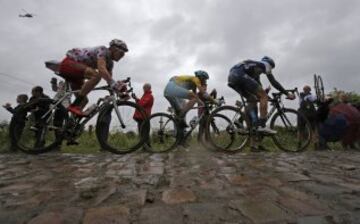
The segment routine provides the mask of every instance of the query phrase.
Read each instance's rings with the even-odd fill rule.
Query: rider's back
[[[68,51],[66,54],[67,57],[78,62],[79,62],[83,63],[92,68],[97,68],[97,60],[100,58],[105,58],[107,66],[107,68],[111,71],[113,67],[113,61],[111,60],[111,56],[110,52],[108,48],[104,46],[95,46],[97,47],[81,48],[74,48]]]
[[[195,76],[185,75],[181,75],[179,76],[175,76],[175,82],[179,85],[185,87],[189,89],[193,89],[199,86],[201,86],[201,81]]]

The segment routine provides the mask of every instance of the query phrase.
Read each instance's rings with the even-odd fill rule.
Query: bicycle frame
[[[191,110],[204,108],[204,110],[200,115],[198,118],[197,123],[196,121],[195,125],[191,126],[190,130],[187,131],[184,136],[184,139],[186,139],[190,136],[194,129],[195,129],[199,126],[200,126],[200,122],[206,117],[209,116],[211,110],[212,110],[211,106],[213,105],[209,102],[203,102],[206,104],[203,106],[199,106],[191,108]],[[223,97],[220,98],[221,104],[222,104],[226,103],[225,102]],[[198,127],[200,128],[202,127]]]
[[[84,127],[86,123],[90,120],[97,114],[104,109],[107,104],[108,106],[108,103],[113,103],[111,104],[116,105],[117,101],[122,99],[120,97],[116,97],[116,94],[108,87],[110,86],[102,86],[100,87],[95,88],[91,91],[104,90],[105,90],[109,91],[110,95],[99,99],[96,104],[96,109],[87,116],[86,116],[84,120],[77,118],[75,119],[79,121],[75,124],[80,126],[78,127]],[[59,99],[53,104],[51,105],[49,110],[41,117],[41,119],[45,119],[51,112],[51,111],[64,101],[67,98],[81,91],[79,90],[71,90],[71,88],[68,82],[65,82],[65,92],[64,96]],[[118,108],[114,107],[117,117],[120,123],[122,128],[126,128],[126,125],[125,125],[120,112]],[[130,77],[123,81],[130,87],[130,89],[126,91],[126,94],[131,92],[134,90],[131,86]],[[49,116],[45,122],[49,122],[52,118],[52,116]]]
[[[280,113],[285,107],[281,99],[281,93],[273,93],[273,98],[269,97],[269,100],[271,107],[266,116],[266,120],[268,121],[274,115],[276,111]],[[248,105],[248,101],[244,99],[245,98],[241,95],[242,104],[239,106],[240,110],[244,108],[246,111],[246,109]],[[299,95],[297,88],[289,90],[286,91],[294,93],[296,93],[298,97]],[[291,122],[285,117],[287,121],[285,123],[283,115],[281,118],[283,120],[284,124],[291,124]],[[245,111],[244,115],[247,117],[248,117],[248,115]],[[256,104],[257,103],[260,101],[256,100]]]
[[[194,125],[190,127],[190,130],[186,131],[183,137],[185,139],[186,139],[190,136],[194,129],[196,129],[200,124],[200,123],[202,120],[203,119],[210,114],[211,108],[211,103],[206,101],[204,106],[199,106],[193,107],[189,110],[201,109],[202,108],[206,109],[199,115],[198,120]],[[160,125],[160,130],[163,130],[170,120],[168,120],[165,124],[161,117],[161,120],[159,121]],[[168,110],[169,111],[171,116],[174,118],[177,116],[171,107],[169,107]],[[226,103],[225,102],[223,97],[220,98],[221,104],[222,104]]]

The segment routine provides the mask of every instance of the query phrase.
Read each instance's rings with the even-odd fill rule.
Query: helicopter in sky
[[[36,15],[35,14],[30,13],[23,9],[21,10],[25,13],[21,14],[19,14],[19,17],[28,18],[32,18]]]

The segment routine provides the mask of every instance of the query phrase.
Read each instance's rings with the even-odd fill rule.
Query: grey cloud
[[[218,88],[220,93],[229,99],[230,103],[237,98],[236,93],[226,86],[227,73],[231,66],[241,60],[250,58],[257,59],[266,54],[275,58],[277,66],[274,72],[279,81],[290,88],[312,82],[312,74],[317,73],[323,75],[327,90],[336,86],[343,89],[359,91],[358,59],[359,55],[360,31],[356,28],[360,21],[360,2],[355,0],[342,1],[338,0],[297,1],[293,0],[264,1],[256,0],[202,0],[188,1],[146,0],[128,1],[124,0],[102,1],[88,1],[82,0],[66,1],[44,0],[19,0],[9,1],[1,0],[0,27],[1,40],[0,47],[0,72],[14,75],[32,83],[47,86],[52,74],[44,68],[43,62],[47,59],[62,59],[66,51],[73,47],[83,47],[99,45],[106,45],[111,38],[118,37],[126,40],[130,48],[129,54],[115,66],[114,73],[118,79],[131,74],[139,92],[143,82],[151,81],[156,99],[156,110],[164,110],[167,103],[162,96],[162,90],[171,75],[190,72],[197,68],[208,70],[211,75],[209,86]],[[2,101],[15,101],[15,94],[30,90],[31,85],[22,83],[0,76],[1,89],[0,93]],[[38,15],[32,19],[21,19],[16,16],[21,12],[21,7]],[[6,112],[0,111],[0,119],[10,117]]]

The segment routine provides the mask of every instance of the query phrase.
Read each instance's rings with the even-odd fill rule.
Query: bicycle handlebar
[[[133,91],[133,89],[131,85],[131,77],[127,77],[126,79],[122,80],[120,80],[120,82],[127,83],[130,88],[129,90],[128,90],[124,92],[128,93]],[[97,87],[92,90],[106,90],[110,91],[111,89],[109,85],[105,85],[103,86]]]
[[[284,91],[289,92],[293,94],[296,93],[298,96],[299,92],[298,94],[298,88],[297,87],[293,89],[288,89]],[[278,92],[274,93],[271,94],[275,97],[278,97],[282,95],[284,93]]]

